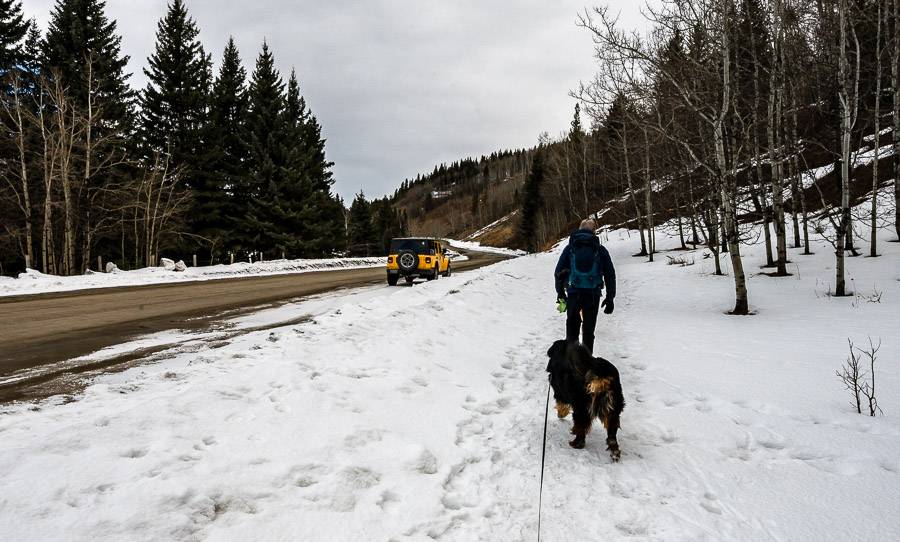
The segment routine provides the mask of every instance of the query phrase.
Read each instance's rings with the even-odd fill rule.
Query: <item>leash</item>
[[[541,521],[542,499],[542,493],[544,476],[546,452],[547,433],[550,392],[551,388],[548,381],[547,398],[545,408],[545,414],[543,436],[542,456],[541,463],[541,469],[539,491],[538,522],[537,529],[537,541],[540,542],[541,538]]]

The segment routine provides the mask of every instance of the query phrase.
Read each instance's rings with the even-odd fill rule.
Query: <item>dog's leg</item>
[[[609,450],[611,458],[614,462],[618,462],[620,460],[621,454],[617,440],[617,432],[619,428],[619,414],[615,412],[609,413],[605,422],[607,429],[607,449]]]
[[[557,401],[556,406],[557,415],[559,419],[563,419],[567,417],[571,411],[570,405]]]
[[[588,405],[582,404],[575,404],[572,412],[574,425],[572,431],[575,437],[569,444],[574,448],[582,450],[585,446],[585,437],[590,430],[591,422],[591,418]]]

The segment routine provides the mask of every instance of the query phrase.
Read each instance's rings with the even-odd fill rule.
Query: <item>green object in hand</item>
[[[565,313],[567,310],[567,303],[565,298],[559,298],[558,301],[557,309],[559,313]]]

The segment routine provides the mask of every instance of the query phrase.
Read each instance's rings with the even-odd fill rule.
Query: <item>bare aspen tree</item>
[[[793,153],[792,160],[794,165],[793,169],[795,173],[795,182],[798,186],[796,193],[800,200],[800,205],[802,225],[804,255],[811,255],[809,237],[809,217],[804,186],[800,185],[799,148]],[[794,142],[799,141],[798,136],[798,110],[799,106],[797,100],[796,87],[791,93],[791,137]]]
[[[783,202],[783,175],[781,146],[777,136],[780,130],[782,114],[783,86],[783,13],[782,0],[774,0],[772,58],[769,77],[768,123],[767,129],[768,133],[769,155],[771,178],[771,190],[777,251],[776,265],[777,269],[775,274],[781,276],[787,275],[786,263],[787,259],[785,218]]]
[[[54,182],[56,153],[51,152],[53,148],[52,133],[47,123],[47,105],[43,99],[46,95],[43,88],[38,94],[37,117],[41,135],[42,151],[41,158],[44,186],[43,220],[41,241],[42,261],[42,268],[44,273],[51,274],[57,273],[57,269],[54,248],[52,222],[53,212],[53,201],[52,197]]]
[[[753,172],[756,181],[752,187],[752,201],[762,217],[765,247],[766,267],[771,267],[775,265],[772,248],[771,234],[769,226],[771,218],[762,175],[761,150],[758,127],[760,123],[759,116],[759,110],[761,98],[760,81],[760,63],[762,59],[758,58],[756,41],[757,37],[754,32],[750,32],[751,56],[753,67],[753,81],[754,93],[752,111],[752,124],[751,128],[753,141]]]
[[[895,211],[895,231],[900,241],[900,22],[900,0],[893,0],[893,13],[892,24],[893,28],[892,69],[893,111],[893,128],[892,132],[893,144]]]
[[[839,28],[839,40],[838,55],[839,69],[838,96],[840,107],[841,133],[841,201],[837,226],[835,247],[836,259],[835,271],[836,275],[835,296],[847,296],[845,277],[845,250],[850,230],[850,178],[851,141],[852,131],[856,123],[858,112],[858,108],[860,61],[860,48],[852,22],[848,0],[839,0],[838,10]],[[850,60],[848,56],[849,40],[854,39],[855,49],[855,69],[851,72]]]
[[[879,189],[880,131],[882,76],[882,0],[877,0],[876,41],[875,49],[876,59],[876,84],[874,110],[874,135],[875,157],[873,164],[872,196],[871,203],[870,257],[877,257],[877,198]]]
[[[735,305],[732,313],[739,315],[749,314],[748,293],[741,255],[736,209],[737,186],[733,171],[729,171],[724,144],[724,127],[731,105],[731,68],[730,64],[731,54],[731,23],[734,14],[733,5],[730,0],[725,0],[720,11],[720,43],[722,59],[722,101],[718,115],[713,123],[713,129],[716,151],[717,166],[719,170],[719,181],[722,197],[725,229],[735,285]]]
[[[180,188],[180,171],[170,171],[169,156],[161,157],[157,155],[152,167],[148,168],[141,179],[134,184],[135,195],[134,200],[135,234],[136,240],[143,240],[135,245],[142,248],[142,258],[145,265],[151,266],[156,264],[154,256],[159,254],[161,238],[168,232],[169,226],[183,209],[189,195]]]
[[[27,127],[26,126],[27,114],[22,98],[23,93],[21,75],[15,70],[8,75],[9,91],[12,101],[1,100],[6,114],[12,124],[18,161],[17,167],[19,180],[18,186],[4,175],[16,196],[17,203],[22,212],[25,223],[25,240],[24,255],[27,269],[34,265],[33,240],[33,223],[31,197],[31,188],[29,182],[26,136]]]
[[[634,205],[640,238],[641,247],[641,251],[638,255],[642,256],[647,254],[647,244],[644,233],[644,221],[637,197],[633,180],[632,170],[629,155],[630,149],[628,135],[628,118],[627,115],[623,117],[622,130],[620,136],[624,160],[625,174],[629,196]]]
[[[47,91],[52,107],[53,129],[55,138],[53,152],[56,156],[53,161],[56,165],[56,177],[63,190],[64,217],[62,270],[64,274],[70,275],[75,273],[75,240],[76,190],[72,173],[76,141],[79,137],[79,120],[74,104],[69,98],[60,77],[54,77],[48,85]]]
[[[653,218],[652,197],[652,176],[650,155],[651,151],[648,133],[648,129],[646,125],[642,125],[642,130],[644,139],[645,177],[645,199],[647,238],[647,250],[650,262],[654,262],[655,244],[655,235]]]

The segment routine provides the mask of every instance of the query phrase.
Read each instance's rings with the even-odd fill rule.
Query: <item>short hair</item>
[[[584,229],[592,231],[595,231],[597,228],[596,222],[591,218],[586,218],[588,219],[583,220],[580,225],[580,229]]]

